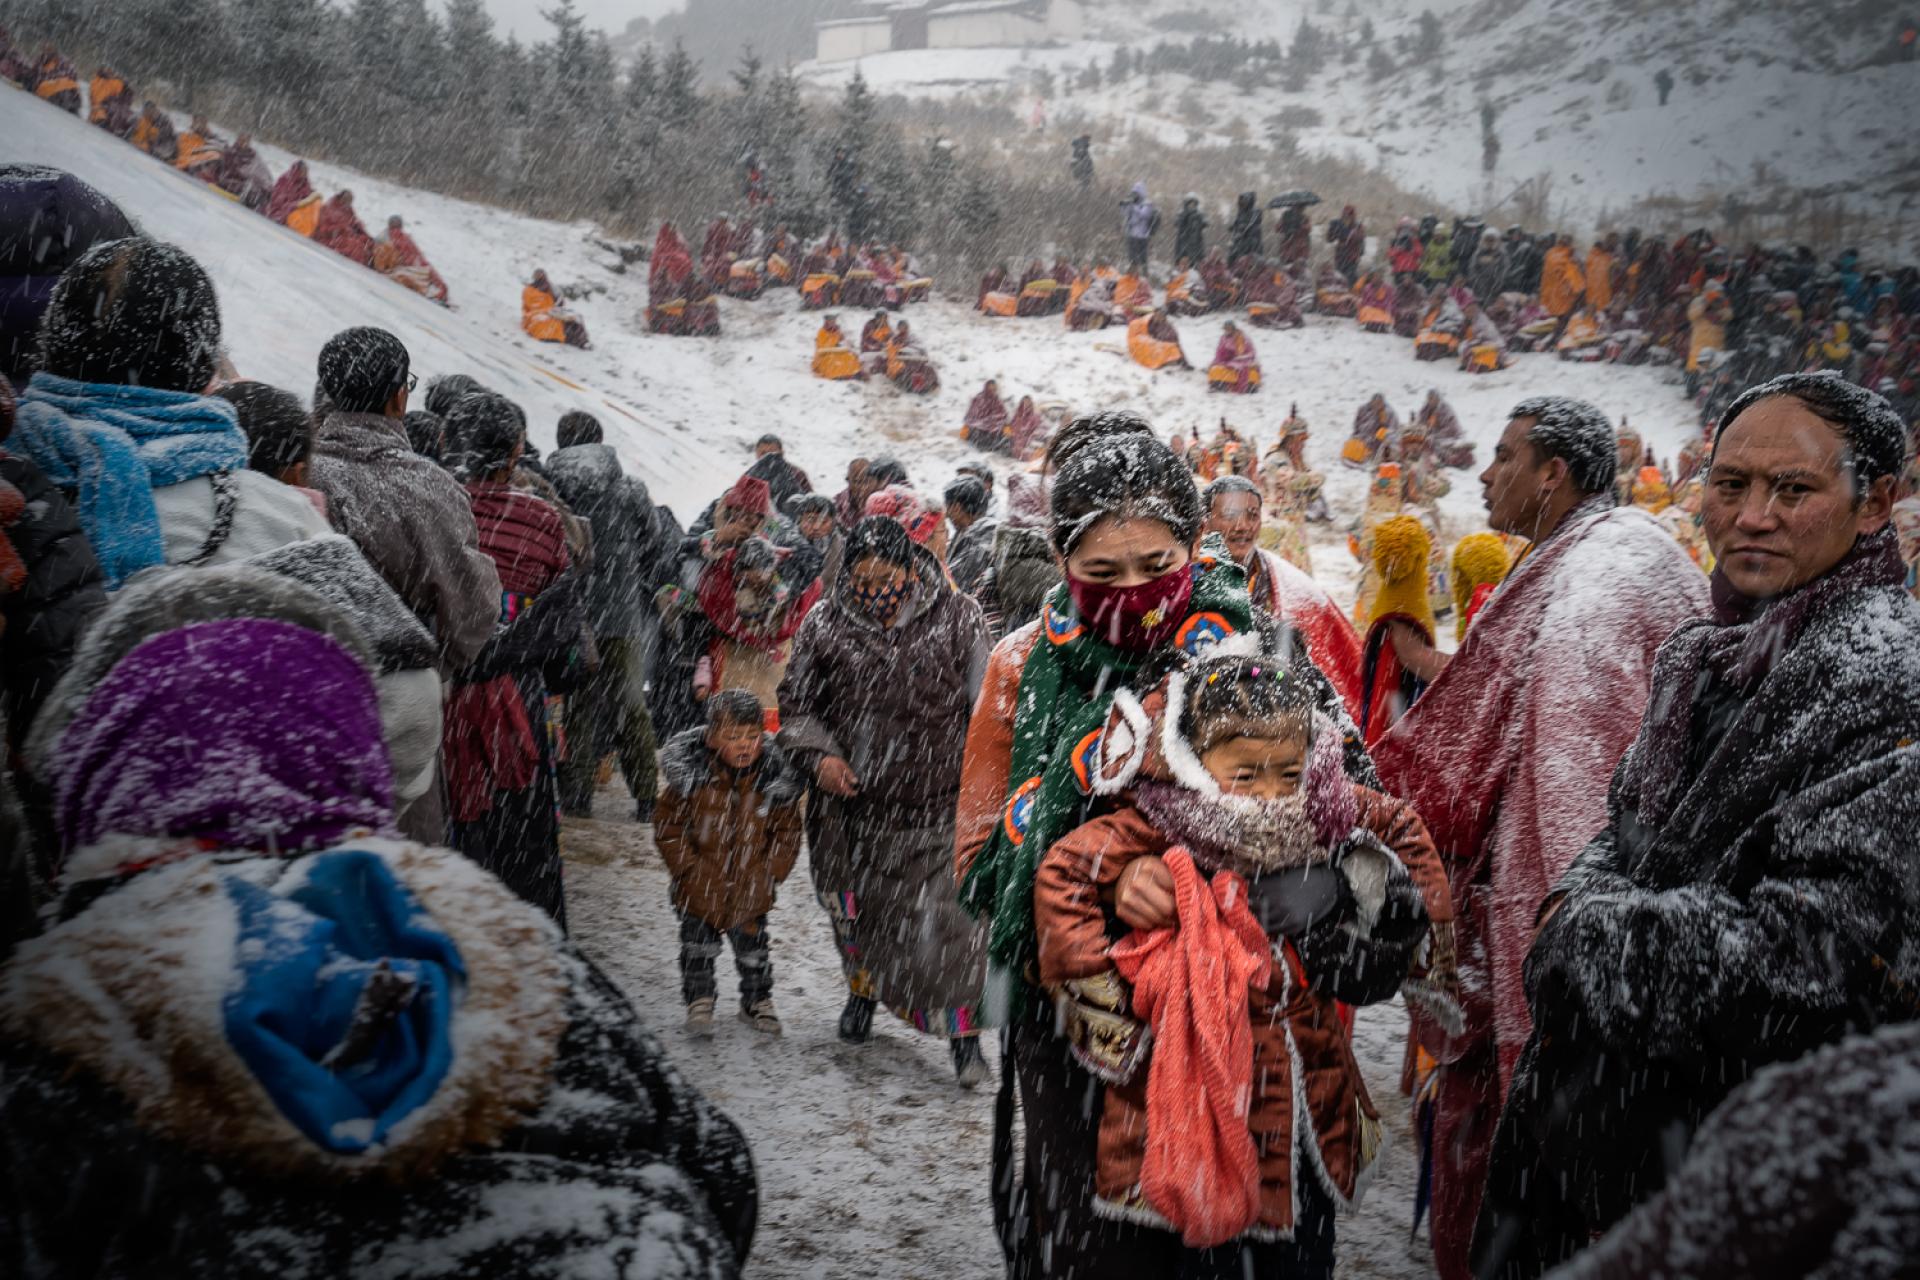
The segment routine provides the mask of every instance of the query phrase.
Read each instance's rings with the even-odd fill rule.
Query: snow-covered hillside
[[[1094,60],[1105,70],[1115,49],[1221,35],[1288,45],[1301,19],[1356,43],[1368,23],[1374,38],[1347,63],[1336,57],[1299,92],[1199,82],[1175,73],[1057,94],[1045,104],[1049,126],[1064,137],[1086,128],[1116,130],[1104,152],[1124,168],[1124,137],[1137,133],[1171,144],[1229,141],[1237,120],[1258,141],[1271,117],[1292,108],[1294,134],[1305,151],[1345,157],[1462,212],[1512,213],[1515,188],[1544,174],[1552,176],[1549,216],[1576,230],[1644,201],[1659,201],[1675,221],[1721,222],[1723,210],[1702,207],[1729,197],[1768,210],[1792,194],[1844,198],[1851,213],[1880,219],[1861,238],[1890,248],[1920,235],[1902,215],[1920,185],[1920,154],[1889,108],[1920,89],[1920,61],[1864,67],[1892,41],[1895,12],[1830,20],[1827,6],[1697,0],[1357,0],[1109,0],[1088,10],[1099,38],[1053,49],[978,49],[899,52],[864,59],[859,69],[878,90],[918,96],[1012,93],[1022,119],[1031,115],[1034,71],[1074,74]],[[1423,60],[1408,54],[1422,10],[1440,19],[1439,56]],[[1481,103],[1494,107],[1501,152],[1491,177],[1482,168]],[[845,83],[854,63],[806,64],[801,74],[826,89]],[[1397,64],[1393,73],[1374,79],[1366,60],[1376,48]],[[1661,108],[1654,78],[1664,68],[1675,80],[1669,105]],[[1272,180],[1287,184],[1285,165],[1276,159]]]
[[[1486,454],[1516,400],[1548,391],[1584,396],[1642,428],[1665,457],[1690,435],[1689,409],[1669,377],[1651,369],[1565,364],[1544,356],[1522,357],[1510,370],[1477,379],[1413,359],[1410,342],[1360,333],[1350,321],[1312,320],[1304,331],[1256,335],[1267,388],[1251,399],[1209,395],[1201,372],[1150,374],[1125,357],[1123,334],[1068,332],[1055,320],[987,320],[961,301],[939,300],[906,313],[939,367],[944,386],[932,397],[907,397],[886,383],[836,384],[814,379],[808,367],[818,316],[801,312],[791,290],[748,303],[724,300],[722,338],[665,338],[642,333],[643,273],[615,274],[586,224],[556,224],[399,187],[328,165],[312,165],[316,187],[328,193],[348,185],[370,226],[397,211],[451,285],[453,310],[443,309],[243,209],[198,183],[20,92],[0,92],[0,157],[67,167],[112,196],[154,236],[183,245],[202,259],[219,288],[229,349],[240,373],[309,393],[318,349],[337,330],[361,323],[389,327],[409,345],[422,378],[445,372],[468,372],[524,403],[543,448],[560,413],[579,406],[597,414],[628,461],[684,519],[696,513],[750,462],[752,441],[772,430],[822,487],[835,489],[849,459],[884,451],[900,455],[918,486],[935,495],[962,458],[979,458],[955,434],[971,395],[990,377],[1008,394],[1076,408],[1131,407],[1146,413],[1169,434],[1211,428],[1223,417],[1270,445],[1291,401],[1316,429],[1309,457],[1328,474],[1335,527],[1323,527],[1322,572],[1338,590],[1352,569],[1342,542],[1345,521],[1359,512],[1366,477],[1337,464],[1338,449],[1360,404],[1376,389],[1407,415],[1431,385],[1442,388]],[[520,281],[538,265],[557,281],[604,288],[577,303],[596,344],[591,352],[534,343],[518,329]],[[1204,367],[1220,337],[1221,318],[1179,322],[1189,360]],[[1459,533],[1478,525],[1478,487],[1462,476],[1444,507]],[[290,158],[269,148],[263,152],[278,171]]]

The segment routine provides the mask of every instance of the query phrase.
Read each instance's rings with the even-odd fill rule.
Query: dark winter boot
[[[652,795],[636,800],[636,808],[635,821],[640,824],[651,824],[654,820],[656,799]]]
[[[950,1050],[957,1081],[962,1088],[970,1090],[987,1081],[991,1076],[977,1035],[951,1038]]]
[[[871,1027],[875,1004],[873,999],[855,994],[850,996],[839,1019],[839,1036],[842,1041],[852,1044],[865,1044],[871,1037]]]

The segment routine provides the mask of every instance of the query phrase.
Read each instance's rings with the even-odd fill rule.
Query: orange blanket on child
[[[1254,1065],[1249,993],[1268,985],[1273,961],[1270,943],[1249,909],[1245,882],[1233,872],[1222,871],[1208,884],[1185,849],[1175,847],[1164,856],[1174,884],[1178,923],[1176,928],[1130,933],[1109,952],[1121,976],[1132,985],[1134,1012],[1151,1026],[1154,1038],[1148,1076],[1146,1146],[1139,1187],[1149,1204],[1179,1230],[1187,1247],[1207,1248],[1236,1238],[1258,1223],[1262,1186],[1258,1153],[1248,1123]]]

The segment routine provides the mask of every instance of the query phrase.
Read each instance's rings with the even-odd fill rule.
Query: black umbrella
[[[1301,189],[1282,193],[1269,200],[1268,208],[1307,207],[1321,203],[1321,197],[1309,190]]]

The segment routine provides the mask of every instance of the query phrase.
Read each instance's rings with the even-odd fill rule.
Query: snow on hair
[[[1586,402],[1566,397],[1546,396],[1526,399],[1515,406],[1508,417],[1536,419],[1526,438],[1547,457],[1563,459],[1577,488],[1586,495],[1608,491],[1614,483],[1617,464],[1617,436],[1611,423],[1598,408]]]
[[[1198,535],[1205,512],[1190,469],[1155,435],[1152,426],[1141,416],[1123,411],[1107,411],[1077,418],[1056,438],[1046,457],[1054,477],[1051,498],[1050,537],[1056,551],[1067,555],[1100,519],[1109,516],[1158,520],[1166,525],[1178,541],[1190,544]]]
[[[1833,371],[1787,373],[1746,390],[1726,409],[1715,429],[1715,441],[1745,411],[1764,399],[1790,397],[1838,430],[1846,442],[1849,456],[1846,462],[1858,478],[1869,484],[1884,476],[1896,475],[1904,468],[1910,453],[1906,428],[1898,412],[1882,395],[1851,382]]]

